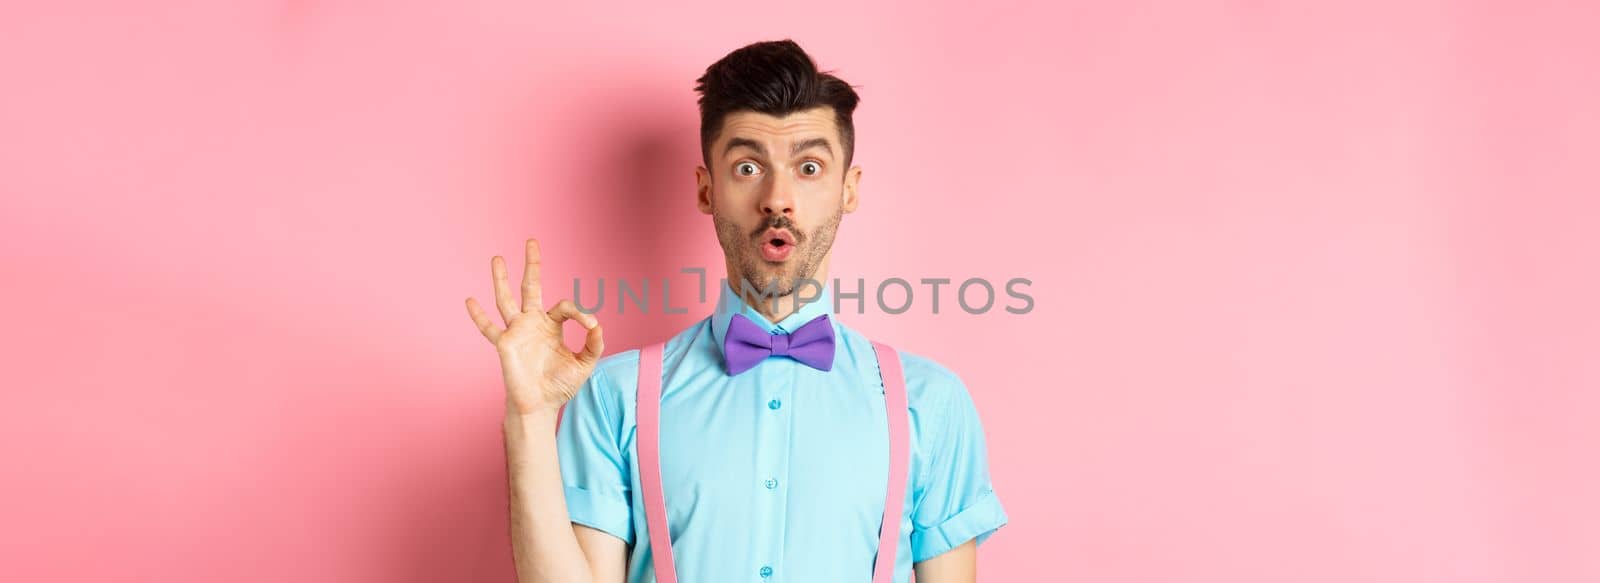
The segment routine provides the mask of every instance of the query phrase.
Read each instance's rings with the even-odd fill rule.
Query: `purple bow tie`
[[[724,352],[727,369],[730,375],[736,375],[753,367],[769,356],[789,356],[814,368],[824,371],[831,370],[835,353],[835,337],[829,318],[826,314],[816,317],[789,334],[768,332],[741,314],[734,314],[730,322],[724,341]]]

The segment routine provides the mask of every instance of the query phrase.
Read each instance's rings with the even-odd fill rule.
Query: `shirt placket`
[[[789,487],[788,475],[793,424],[791,397],[797,374],[795,361],[777,356],[760,365],[767,369],[754,403],[758,417],[757,470],[757,483],[750,485],[757,490],[759,521],[756,529],[758,556],[751,580],[757,583],[775,583],[783,579],[783,559]]]

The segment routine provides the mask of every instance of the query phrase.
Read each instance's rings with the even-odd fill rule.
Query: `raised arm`
[[[562,485],[555,433],[560,407],[574,396],[593,371],[604,349],[601,327],[594,315],[582,313],[571,300],[563,300],[547,311],[543,307],[540,279],[540,248],[535,238],[526,242],[526,263],[522,281],[520,305],[511,293],[503,257],[491,258],[495,303],[506,327],[497,326],[472,297],[466,300],[467,312],[481,333],[498,351],[506,392],[506,412],[503,425],[510,496],[510,521],[514,563],[520,583],[622,583],[626,565],[626,547],[622,539],[570,522]],[[571,351],[562,340],[562,324],[571,318],[587,328],[586,344],[581,352]]]

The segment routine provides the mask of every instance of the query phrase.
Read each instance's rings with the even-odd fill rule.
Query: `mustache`
[[[759,241],[768,229],[785,229],[789,231],[793,237],[797,246],[806,240],[806,235],[798,228],[791,219],[786,216],[778,215],[767,218],[751,233],[750,237],[752,240]]]

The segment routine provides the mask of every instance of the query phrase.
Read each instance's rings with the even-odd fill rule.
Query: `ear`
[[[714,208],[712,202],[713,191],[710,171],[706,168],[702,166],[696,168],[695,172],[695,176],[697,184],[697,208],[704,214],[712,214]]]
[[[844,182],[844,188],[842,204],[842,213],[850,213],[856,210],[859,202],[858,193],[858,186],[862,173],[862,168],[859,166],[853,166],[847,171]]]

